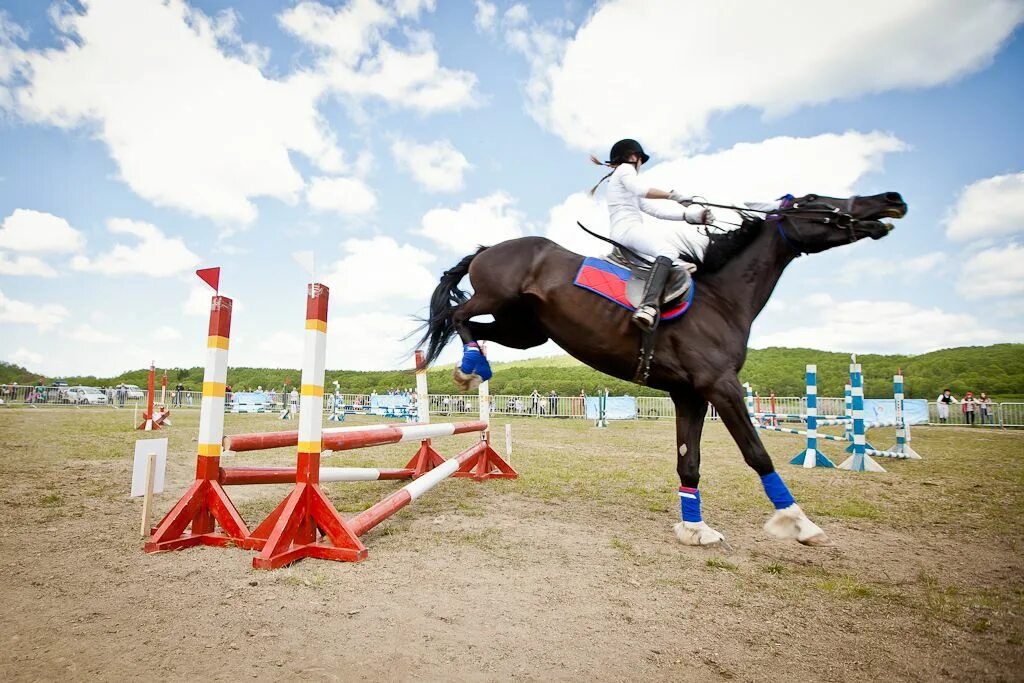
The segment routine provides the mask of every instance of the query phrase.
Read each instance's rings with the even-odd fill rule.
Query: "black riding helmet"
[[[631,153],[637,154],[644,164],[648,163],[650,157],[645,153],[642,147],[636,140],[630,139],[622,139],[614,144],[611,149],[608,164],[619,164],[624,162],[627,156]]]

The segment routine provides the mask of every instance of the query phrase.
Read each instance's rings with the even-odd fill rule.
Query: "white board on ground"
[[[131,491],[131,497],[145,496],[147,481],[147,462],[149,454],[157,454],[153,493],[163,493],[168,445],[168,437],[156,439],[141,439],[136,441],[135,447]]]

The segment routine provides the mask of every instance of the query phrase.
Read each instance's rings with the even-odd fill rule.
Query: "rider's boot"
[[[672,268],[672,262],[668,257],[660,256],[655,259],[650,274],[646,282],[641,302],[632,316],[632,322],[645,331],[652,329],[658,320],[662,294]]]

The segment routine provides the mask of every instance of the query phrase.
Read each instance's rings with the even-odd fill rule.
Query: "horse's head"
[[[907,206],[899,193],[888,192],[870,196],[856,196],[844,199],[811,194],[796,199],[778,212],[780,230],[787,242],[797,250],[807,253],[815,253],[846,244],[865,238],[880,239],[889,233],[895,227],[890,223],[881,222],[882,218],[902,218],[907,212]]]

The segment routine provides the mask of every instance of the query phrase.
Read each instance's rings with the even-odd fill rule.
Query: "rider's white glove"
[[[677,202],[684,206],[688,206],[693,202],[693,197],[684,195],[672,189],[669,193],[669,199],[673,201]]]
[[[704,225],[712,223],[715,218],[710,209],[699,205],[690,205],[684,212],[684,220],[688,223],[693,224]]]

